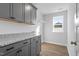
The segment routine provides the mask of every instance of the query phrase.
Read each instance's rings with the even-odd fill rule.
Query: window
[[[54,16],[53,19],[53,32],[63,32],[64,31],[63,28],[64,16]]]

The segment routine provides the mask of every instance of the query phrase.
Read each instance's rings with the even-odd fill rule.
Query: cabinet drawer
[[[17,51],[19,50],[15,50],[13,51],[8,53],[3,56],[17,56]]]
[[[30,39],[32,38],[28,39],[27,39],[22,42],[22,45],[26,45],[30,44]]]
[[[25,40],[15,43],[14,42],[15,49],[22,47],[22,46],[30,44],[30,39],[25,39]]]
[[[22,46],[30,44],[30,39],[25,39],[25,40],[18,42],[14,44],[15,48],[16,49],[22,47]]]
[[[13,45],[15,44],[11,45],[10,45],[0,48],[0,52],[4,53],[4,54],[14,50],[17,48]]]

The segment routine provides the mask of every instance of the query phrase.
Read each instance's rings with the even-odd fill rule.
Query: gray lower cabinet
[[[18,42],[11,44],[6,46],[0,47],[0,55],[3,56],[39,56],[40,55],[41,47],[41,40],[40,36],[35,36],[35,37],[28,39]]]
[[[32,39],[31,40],[31,56],[39,56],[40,55],[41,47],[41,38],[38,37],[40,36],[37,36]]]

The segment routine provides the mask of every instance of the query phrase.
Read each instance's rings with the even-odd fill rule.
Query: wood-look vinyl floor
[[[41,51],[40,56],[68,56],[68,54],[67,47],[58,45],[47,43],[42,43],[41,47]]]

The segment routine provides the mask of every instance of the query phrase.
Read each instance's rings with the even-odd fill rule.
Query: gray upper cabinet
[[[24,22],[24,4],[22,3],[13,3],[12,7],[13,5],[12,9],[13,7],[13,15],[12,13],[13,17],[17,20],[15,21]]]
[[[36,12],[37,8],[31,4],[29,3],[13,3],[12,7],[13,6],[11,9],[12,9],[12,16],[13,14],[12,18],[13,16],[16,20],[17,21],[22,22],[28,24],[35,24],[36,20]]]
[[[31,4],[27,3],[25,5],[25,23],[31,24],[35,24],[36,20],[36,12],[37,8]]]
[[[25,6],[25,23],[30,24],[31,20],[29,19],[31,19],[30,12],[30,7],[31,9],[30,5],[26,3]]]
[[[10,16],[10,4],[8,3],[0,3],[0,17],[7,18]]]
[[[36,22],[36,13],[37,9],[33,4],[29,3],[0,3],[0,17],[9,18],[9,17],[16,20],[16,21],[25,23],[30,24],[35,24]]]
[[[31,13],[30,17],[31,15],[31,24],[35,24],[36,22],[36,11],[37,9],[32,5],[30,13]]]

